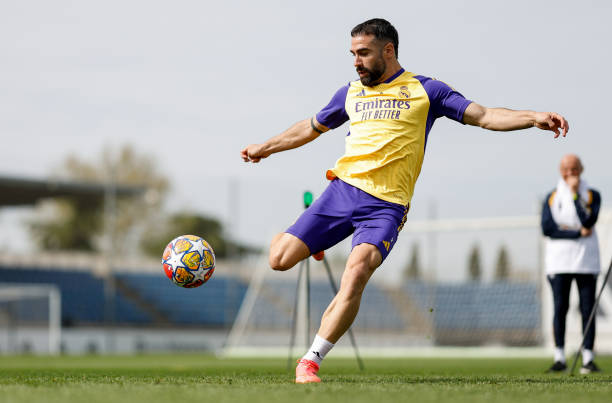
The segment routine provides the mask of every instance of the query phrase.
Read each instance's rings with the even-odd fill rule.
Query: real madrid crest
[[[409,99],[411,94],[407,86],[401,86],[399,90],[399,97],[403,97],[404,98]]]

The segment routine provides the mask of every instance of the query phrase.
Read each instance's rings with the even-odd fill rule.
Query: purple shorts
[[[307,246],[312,254],[332,247],[353,233],[352,248],[362,243],[367,243],[377,246],[381,253],[383,261],[388,255],[396,241],[406,219],[408,207],[382,200],[338,179],[334,179],[323,193],[298,219],[286,232],[300,238]]]

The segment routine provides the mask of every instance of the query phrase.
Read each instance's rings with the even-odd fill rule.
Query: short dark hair
[[[374,18],[359,24],[351,30],[351,36],[354,37],[358,35],[373,35],[378,41],[388,41],[393,44],[396,58],[398,57],[398,46],[399,40],[398,33],[394,26],[385,19],[378,18]]]

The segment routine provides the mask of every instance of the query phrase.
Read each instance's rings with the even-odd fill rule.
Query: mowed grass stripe
[[[226,402],[246,401],[255,403],[298,401],[369,403],[381,401],[440,402],[565,402],[609,402],[612,395],[612,375],[607,373],[570,377],[566,374],[545,374],[544,370],[550,365],[550,361],[542,359],[463,359],[459,358],[365,359],[366,371],[359,371],[354,360],[327,358],[320,373],[324,382],[318,385],[293,385],[293,373],[286,371],[286,359],[224,359],[203,355],[167,355],[113,356],[36,357],[32,356],[0,357],[0,402],[148,402],[174,402],[197,401]],[[612,370],[612,358],[601,357],[596,359],[602,368]]]

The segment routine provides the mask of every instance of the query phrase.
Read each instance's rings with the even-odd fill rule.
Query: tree
[[[509,276],[510,272],[510,268],[509,257],[505,246],[502,245],[499,251],[496,265],[495,276],[495,280],[500,281],[507,280]]]
[[[411,257],[409,262],[404,271],[404,278],[407,280],[416,280],[420,279],[421,275],[420,261],[419,256],[419,249],[417,243],[413,243],[411,251]]]
[[[250,247],[227,240],[223,235],[223,229],[221,223],[216,219],[199,215],[192,213],[182,212],[169,216],[162,225],[158,224],[146,231],[150,235],[142,238],[141,243],[142,250],[149,256],[156,258],[160,257],[165,247],[171,240],[180,235],[184,235],[188,234],[200,236],[206,240],[213,248],[216,257],[228,257],[230,250],[240,256],[251,253],[259,252],[258,249]]]
[[[147,190],[144,198],[123,198],[117,200],[112,238],[115,242],[111,247],[114,255],[124,255],[141,251],[150,256],[159,259],[167,243],[176,236],[190,234],[202,236],[210,243],[218,257],[226,257],[230,252],[239,256],[259,251],[254,248],[230,241],[224,237],[221,223],[217,219],[184,212],[168,216],[160,211],[168,186],[168,180],[157,171],[152,158],[138,154],[129,146],[124,146],[118,150],[107,148],[101,154],[99,159],[91,161],[74,156],[69,156],[60,168],[58,176],[62,178],[80,182],[107,183],[111,181],[116,184],[145,186]],[[109,229],[105,227],[104,203],[101,199],[98,203],[84,205],[73,199],[54,199],[39,207],[39,217],[30,224],[31,231],[41,247],[46,250],[102,251],[104,247],[104,237]]]
[[[154,220],[158,214],[167,188],[167,180],[157,172],[154,163],[150,157],[137,154],[130,146],[126,145],[118,150],[108,148],[104,149],[98,160],[88,160],[72,155],[65,160],[58,173],[59,178],[82,182],[109,183],[145,186],[148,190],[146,200],[139,198],[118,199],[112,237],[115,241],[112,247],[117,254],[125,252],[128,239],[149,220]],[[104,206],[102,201],[97,203],[84,205],[73,199],[66,198],[48,201],[41,207],[42,215],[33,221],[30,226],[33,235],[43,249],[54,250],[100,251],[103,247],[103,238],[105,234]]]
[[[481,273],[480,253],[480,249],[476,243],[472,248],[469,255],[468,262],[468,276],[469,280],[476,282],[480,281],[482,272]]]
[[[101,206],[83,205],[77,201],[61,199],[46,201],[41,207],[50,218],[38,218],[30,222],[30,230],[39,247],[45,250],[67,250],[90,251],[96,250],[96,244],[95,235],[102,226],[102,216],[99,212]]]

